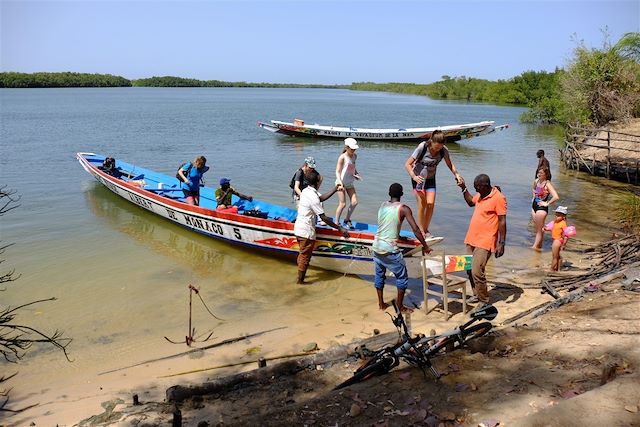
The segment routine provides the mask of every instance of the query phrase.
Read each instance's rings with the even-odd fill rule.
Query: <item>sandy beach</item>
[[[313,284],[308,286],[300,286],[292,293],[286,294],[290,301],[289,309],[280,309],[275,312],[256,312],[254,318],[220,322],[209,341],[194,343],[192,349],[203,347],[226,340],[257,334],[252,337],[202,351],[192,351],[184,344],[169,345],[150,340],[135,351],[134,363],[124,363],[122,357],[102,358],[99,363],[85,362],[76,366],[69,364],[76,372],[69,371],[69,366],[59,369],[59,374],[49,373],[48,384],[40,384],[28,367],[21,368],[20,379],[32,385],[31,393],[12,396],[12,404],[16,406],[37,406],[6,418],[7,425],[76,425],[94,415],[102,413],[104,403],[118,399],[130,406],[135,393],[141,402],[164,402],[166,389],[174,385],[200,384],[235,373],[256,369],[258,358],[284,358],[267,362],[269,366],[315,346],[321,351],[340,346],[351,346],[360,341],[373,337],[375,333],[386,333],[395,331],[387,314],[377,309],[374,290],[370,284],[357,277],[343,276],[331,283],[323,282],[323,271],[312,270],[309,277]],[[537,289],[529,289],[513,284],[538,281],[544,275],[542,268],[548,261],[544,254],[539,258],[540,265],[527,271],[513,268],[508,261],[492,260],[489,272],[492,301],[499,311],[497,324],[529,308],[548,301],[551,297]],[[441,331],[463,322],[466,317],[461,311],[461,304],[452,303],[453,315],[446,323],[442,312],[434,311],[427,315],[417,307],[410,318],[414,333],[427,333],[432,329]],[[421,305],[422,301],[422,289],[420,282],[411,282],[409,304]],[[318,297],[313,304],[296,304],[296,292],[301,296],[315,293]],[[567,265],[580,265],[583,257],[577,252],[567,251]],[[185,320],[182,329],[177,329],[172,339],[182,341],[187,329]],[[390,300],[395,294],[395,286],[385,287],[385,296]],[[55,361],[52,367],[60,363],[61,355],[51,352],[50,358]],[[243,362],[247,364],[223,368],[216,367]],[[261,325],[259,331],[247,325]],[[330,287],[333,292],[324,292]]]

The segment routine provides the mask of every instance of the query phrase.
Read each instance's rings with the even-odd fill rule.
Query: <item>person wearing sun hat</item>
[[[551,232],[553,241],[552,244],[552,259],[551,266],[549,271],[559,271],[561,262],[560,252],[565,246],[568,239],[564,232],[567,227],[566,217],[568,213],[567,207],[563,206],[558,206],[555,211],[555,218],[551,227]]]
[[[344,226],[350,229],[354,229],[351,220],[351,216],[357,205],[358,201],[354,184],[354,180],[359,180],[360,176],[356,168],[356,162],[357,156],[356,151],[359,147],[355,138],[346,138],[344,141],[344,147],[341,155],[339,156],[336,167],[336,185],[341,185],[343,190],[338,193],[339,201],[336,211],[335,219],[336,223],[340,223],[340,217],[346,205],[345,195],[349,196],[350,204],[345,217]]]
[[[316,162],[315,157],[309,156],[304,159],[303,165],[297,170],[292,179],[290,185],[293,191],[292,195],[297,207],[302,192],[309,184],[307,177],[311,171],[315,171],[316,167]]]

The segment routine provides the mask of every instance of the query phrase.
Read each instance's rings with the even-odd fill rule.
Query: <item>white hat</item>
[[[560,213],[566,215],[567,215],[568,211],[567,207],[563,206],[558,206],[555,211],[555,213]]]
[[[355,150],[356,149],[360,148],[359,147],[356,140],[353,138],[346,138],[344,141],[345,145],[350,148]]]

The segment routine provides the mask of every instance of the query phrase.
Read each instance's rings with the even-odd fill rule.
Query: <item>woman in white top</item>
[[[356,163],[357,155],[355,152],[359,147],[355,138],[347,138],[344,140],[345,146],[343,152],[338,159],[336,167],[336,185],[341,185],[344,189],[338,192],[339,198],[338,208],[336,209],[335,222],[340,225],[340,217],[346,205],[346,195],[348,195],[350,200],[350,205],[347,211],[344,222],[345,227],[350,228],[354,228],[350,218],[358,203],[356,192],[353,181],[361,179],[356,168]]]

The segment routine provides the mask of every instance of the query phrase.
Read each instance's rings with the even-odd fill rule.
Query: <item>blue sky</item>
[[[567,64],[578,39],[592,47],[600,47],[604,41],[602,30],[607,28],[613,43],[625,32],[640,31],[640,1],[553,0],[543,1],[363,1],[346,0],[248,1],[60,1],[0,0],[0,70],[24,72],[49,71],[68,71],[115,74],[131,79],[163,75],[231,81],[295,83],[347,84],[355,81],[428,83],[439,80],[442,75],[466,76],[490,79],[507,79],[528,70],[549,71]]]

